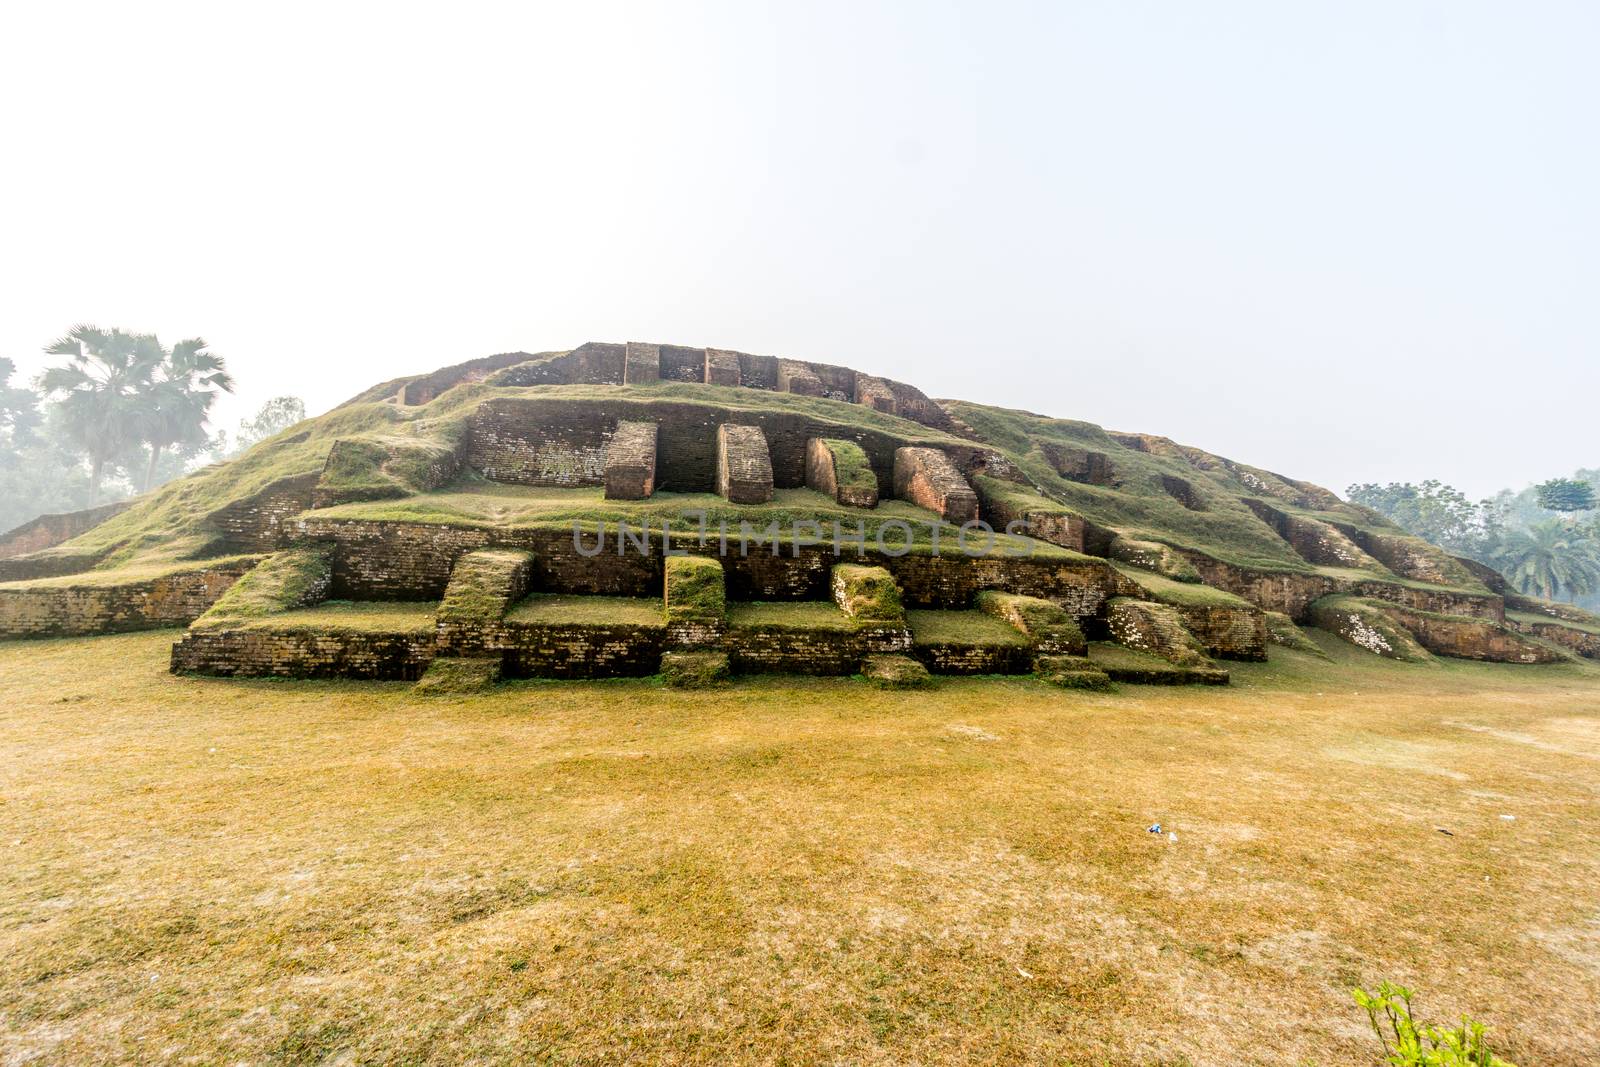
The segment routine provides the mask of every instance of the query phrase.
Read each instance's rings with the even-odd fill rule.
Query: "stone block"
[[[604,495],[606,499],[638,500],[650,497],[654,491],[658,426],[654,422],[620,421],[604,451]]]
[[[625,347],[623,384],[628,385],[657,383],[661,377],[661,354],[659,345],[636,342],[628,342]]]
[[[742,504],[761,504],[771,501],[773,486],[773,471],[766,438],[760,427],[729,424],[721,424],[717,432],[717,493],[732,502]]]
[[[935,512],[948,522],[962,524],[978,519],[978,498],[949,457],[939,449],[924,447],[903,447],[896,449],[894,457],[894,491],[896,497]]]

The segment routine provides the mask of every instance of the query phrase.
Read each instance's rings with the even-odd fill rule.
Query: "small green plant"
[[[1383,1048],[1385,1063],[1398,1067],[1516,1067],[1490,1051],[1485,1041],[1485,1027],[1463,1016],[1459,1028],[1449,1029],[1417,1023],[1412,1006],[1414,990],[1385,981],[1380,983],[1375,994],[1360,988],[1351,991],[1355,1002],[1367,1012],[1373,1030]]]

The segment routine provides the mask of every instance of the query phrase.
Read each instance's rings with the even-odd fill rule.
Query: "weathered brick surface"
[[[399,395],[402,403],[412,406],[426,404],[447,390],[459,384],[484,380],[497,371],[520,364],[534,358],[530,353],[514,352],[488,356],[447,367],[406,383]]]
[[[1270,638],[1264,612],[1256,608],[1212,607],[1188,605],[1175,605],[1187,628],[1211,656],[1227,659],[1247,661],[1265,661]]]
[[[657,428],[654,422],[620,421],[604,451],[604,492],[607,499],[639,500],[650,497],[654,491],[657,443]]]
[[[950,458],[941,450],[923,447],[903,447],[895,450],[893,478],[895,496],[937,513],[946,520],[957,525],[978,519],[978,498]]]
[[[1442,550],[1420,539],[1406,535],[1372,533],[1344,523],[1332,523],[1334,527],[1366,553],[1375,558],[1397,575],[1419,581],[1452,585],[1469,585],[1476,580],[1449,555]]]
[[[1586,658],[1600,659],[1600,633],[1577,629],[1552,618],[1548,621],[1538,621],[1527,619],[1508,619],[1507,625],[1521,633],[1560,645]]]
[[[807,444],[805,485],[826,494],[842,505],[872,509],[878,503],[878,488],[875,481],[872,485],[839,485],[836,468],[836,457],[834,451],[823,438],[812,438]]]
[[[1087,647],[1084,635],[1073,617],[1056,603],[1039,598],[1022,596],[990,590],[979,594],[975,601],[978,609],[1003,620],[1026,637],[1035,656],[1084,655]]]
[[[507,623],[505,633],[503,671],[506,677],[539,677],[575,679],[653,675],[659,670],[665,633],[665,626],[603,625],[538,625]]]
[[[718,349],[706,348],[703,371],[703,380],[705,384],[728,386],[737,386],[742,385],[739,353]]]
[[[973,645],[942,643],[917,643],[910,652],[933,673],[950,675],[1017,674],[1028,673],[1032,667],[1028,649],[1024,646]]]
[[[804,396],[823,397],[826,391],[823,383],[807,364],[797,361],[779,359],[778,364],[778,387],[780,391]]]
[[[582,401],[550,397],[505,397],[488,400],[472,414],[465,462],[492,480],[516,484],[564,486],[603,484],[604,450],[613,428],[621,421],[650,421],[658,425],[656,489],[677,492],[715,492],[717,427],[727,420],[727,410],[710,403],[640,397]],[[893,484],[894,452],[901,446],[917,443],[892,434],[832,422],[808,414],[784,411],[740,412],[743,423],[760,427],[767,440],[776,489],[804,486],[808,441],[818,437],[854,441],[865,451],[882,490]],[[948,451],[962,461],[984,450],[951,445]]]
[[[221,534],[222,544],[230,551],[242,552],[271,551],[286,544],[293,536],[293,519],[313,506],[313,495],[321,472],[309,472],[274,481],[257,493],[229,504],[207,515],[205,522]]]
[[[39,552],[0,560],[0,582],[14,582],[74,575],[90,570],[105,558],[108,553],[107,549],[74,551],[62,545]]]
[[[130,507],[135,501],[125,500],[102,505],[93,508],[67,513],[41,515],[0,535],[0,559],[9,559],[56,546],[83,534]]]
[[[174,672],[247,677],[337,678],[365,680],[416,680],[422,676],[434,656],[434,636],[431,630],[404,632],[340,631],[316,632],[300,629],[245,628],[228,630],[190,630],[173,648],[170,667]]]
[[[1115,472],[1111,461],[1105,453],[1047,441],[1040,446],[1046,460],[1061,477],[1069,480],[1091,485],[1108,486],[1115,484]]]
[[[664,344],[659,346],[660,355],[659,372],[661,380],[703,383],[707,349]]]
[[[630,342],[626,344],[623,382],[628,385],[653,383],[661,380],[661,353],[659,345],[636,342]]]
[[[1206,584],[1231,592],[1267,610],[1282,612],[1298,622],[1310,621],[1310,605],[1319,598],[1333,594],[1349,594],[1389,601],[1409,608],[1443,614],[1471,616],[1498,622],[1503,620],[1504,602],[1497,596],[1415,588],[1380,579],[1352,579],[1300,572],[1258,570],[1225,563],[1194,550],[1184,549],[1183,554],[1194,566]]]
[[[1085,546],[1085,521],[1081,516],[1062,507],[1023,506],[1002,494],[983,492],[980,488],[979,493],[984,520],[997,530],[1015,529],[1039,540],[1075,551],[1082,552]],[[1021,524],[1013,528],[1012,523]]]
[[[1376,561],[1359,547],[1349,538],[1329,524],[1307,517],[1288,514],[1259,499],[1247,498],[1243,502],[1260,518],[1270,526],[1303,558],[1312,564],[1338,567],[1369,568],[1379,566]]]
[[[1482,619],[1441,615],[1410,610],[1396,605],[1387,605],[1390,615],[1414,635],[1420,644],[1434,654],[1492,662],[1532,664],[1556,662],[1563,658],[1557,652],[1530,641],[1524,636],[1497,623]]]
[[[729,424],[724,423],[717,428],[717,493],[732,502],[742,504],[758,504],[770,501],[773,489],[773,469],[765,436],[760,427]]]
[[[864,655],[861,634],[844,630],[813,630],[735,627],[729,630],[725,641],[731,665],[735,673],[780,673],[818,675],[848,675],[856,672]]]
[[[1204,648],[1188,630],[1181,614],[1174,606],[1125,598],[1116,598],[1110,602],[1107,615],[1107,627],[1113,639],[1131,649],[1155,655],[1181,666],[1201,666],[1207,662]]]
[[[530,589],[534,556],[525,550],[505,549],[486,549],[467,553],[458,558],[436,615],[435,640],[441,654],[455,657],[497,654],[504,646],[504,617],[512,605],[526,596]]]
[[[118,585],[56,585],[41,587],[0,588],[0,638],[21,638],[85,635],[132,631],[188,624],[201,615],[236,581],[259,561],[253,558],[195,564],[194,568]]]
[[[894,393],[889,383],[883,379],[859,373],[856,378],[856,387],[855,402],[889,414],[898,414],[898,407]]]
[[[612,343],[588,342],[569,352],[546,358],[532,358],[491,375],[491,384],[513,387],[550,384],[622,384],[625,355],[625,345]]]

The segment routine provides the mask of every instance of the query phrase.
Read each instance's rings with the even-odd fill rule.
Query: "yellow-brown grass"
[[[1424,1012],[1445,1020],[1465,1010],[1489,1023],[1502,1051],[1525,1066],[1600,1061],[1600,676],[1577,667],[1396,666],[1326,642],[1333,661],[1275,651],[1271,665],[1235,665],[1233,688],[1064,691],[1026,680],[947,681],[931,692],[878,691],[857,681],[767,680],[687,693],[643,683],[515,684],[461,700],[414,696],[405,685],[219,681],[168,676],[168,634],[0,645],[0,1062],[387,1063],[782,1063],[1373,1064],[1372,1046],[1347,988],[1389,977],[1421,988]]]

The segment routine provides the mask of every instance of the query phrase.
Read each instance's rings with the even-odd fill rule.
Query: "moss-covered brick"
[[[1179,582],[1198,584],[1201,580],[1201,575],[1191,562],[1170,546],[1159,542],[1140,540],[1117,536],[1112,539],[1108,548],[1108,554],[1111,558]]]
[[[231,625],[240,621],[308,607],[323,601],[327,596],[331,581],[332,545],[315,545],[276,552],[269,556],[230,587],[194,625],[198,627]]]
[[[865,450],[857,442],[836,438],[812,438],[807,442],[805,484],[834,498],[837,503],[848,506],[870,508],[878,504],[878,481]]]
[[[855,564],[836,564],[832,570],[830,586],[834,601],[845,614],[855,619],[865,621],[903,624],[905,615],[899,588],[892,575],[883,567]]]
[[[1334,595],[1321,598],[1310,605],[1310,617],[1316,626],[1333,633],[1373,654],[1404,662],[1423,663],[1432,661],[1433,657],[1420,645],[1412,634],[1399,624],[1382,603],[1358,597]]]
[[[861,669],[862,676],[872,685],[886,689],[905,689],[924,688],[932,684],[931,674],[922,663],[906,655],[894,654],[880,654],[864,657]]]
[[[1182,667],[1198,667],[1210,664],[1205,649],[1187,628],[1179,611],[1171,605],[1120,597],[1111,600],[1108,605],[1107,624],[1111,636],[1119,643],[1138,652],[1154,655]]]
[[[684,621],[723,622],[726,615],[725,583],[722,563],[718,559],[701,556],[686,555],[669,557],[664,561],[664,610],[668,623]]]
[[[465,553],[457,559],[438,612],[440,620],[448,622],[497,622],[503,619],[510,607],[527,594],[534,557],[531,552],[509,549],[487,549]]]
[[[1037,655],[1083,655],[1086,648],[1085,637],[1075,619],[1059,605],[1045,599],[1006,593],[987,589],[979,594],[974,603],[979,610],[1002,620],[1027,637]]]
[[[473,658],[440,656],[434,659],[414,688],[416,692],[427,695],[461,695],[485,692],[500,680],[502,661],[498,658]]]
[[[1293,650],[1327,658],[1326,653],[1308,637],[1288,615],[1280,612],[1263,611],[1263,618],[1269,639],[1273,644]]]
[[[1072,655],[1050,655],[1036,656],[1034,660],[1034,671],[1040,679],[1058,687],[1091,690],[1105,690],[1110,688],[1111,682],[1109,675],[1082,654]]]
[[[729,657],[725,653],[708,651],[671,651],[663,654],[661,658],[660,671],[663,683],[675,688],[696,689],[709,688],[725,683],[730,677]]]

